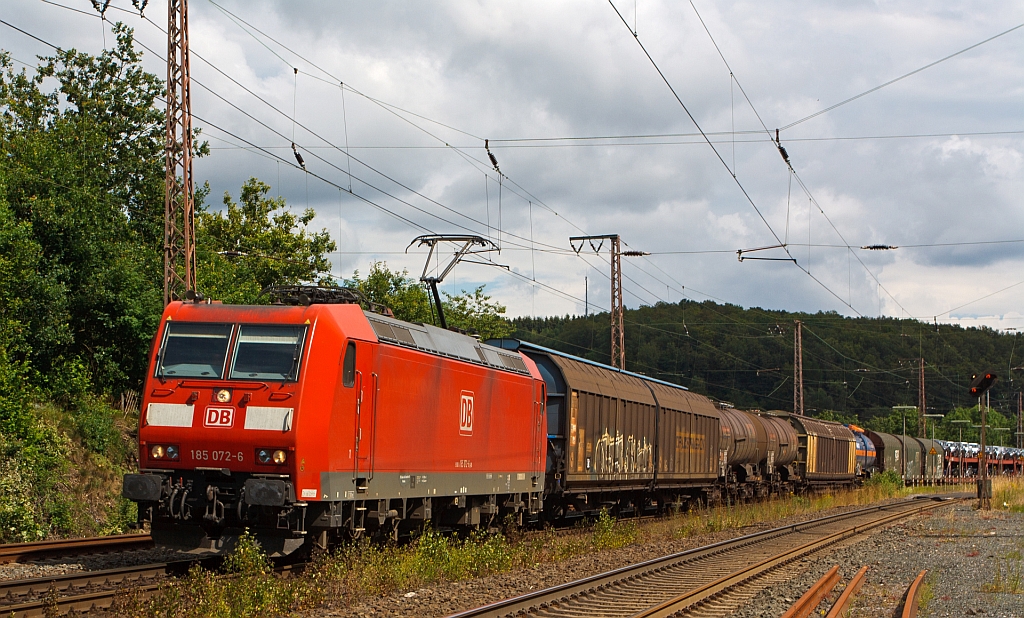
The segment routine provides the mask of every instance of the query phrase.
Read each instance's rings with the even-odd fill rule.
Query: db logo
[[[206,409],[204,424],[207,427],[225,427],[229,428],[233,425],[234,409],[230,407],[226,408],[210,407]]]
[[[470,391],[461,391],[461,399],[459,423],[459,431],[460,435],[471,436],[473,433],[474,409],[474,393]]]

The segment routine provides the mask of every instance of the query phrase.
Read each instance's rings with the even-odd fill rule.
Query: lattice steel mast
[[[918,436],[922,438],[927,438],[925,421],[926,407],[925,374],[925,360],[923,357],[919,359],[919,394],[918,417]]]
[[[610,241],[610,257],[611,269],[610,276],[611,298],[610,318],[611,324],[611,366],[625,370],[624,319],[624,313],[622,287],[621,258],[623,254],[621,250],[621,237],[616,234],[606,235],[580,236],[570,237],[570,244],[577,253],[582,250],[584,241],[589,242],[595,253],[599,253],[605,239]],[[624,254],[630,256],[648,255],[639,251],[629,251]],[[594,245],[594,241],[600,241],[599,245]]]
[[[794,338],[794,414],[804,416],[804,411],[803,367],[802,348],[802,322],[795,319]]]
[[[194,188],[192,164],[192,122],[190,100],[190,89],[187,0],[168,0],[168,28],[166,120],[165,152],[166,162],[165,195],[164,272],[164,304],[185,296],[185,292],[196,289],[196,266],[194,224]]]

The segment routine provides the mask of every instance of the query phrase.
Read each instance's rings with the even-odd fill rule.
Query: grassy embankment
[[[478,533],[459,540],[428,530],[412,543],[400,546],[384,546],[362,543],[317,557],[299,578],[282,579],[275,576],[265,556],[254,542],[244,540],[225,568],[228,577],[197,569],[187,577],[172,583],[151,600],[141,600],[125,594],[117,605],[117,615],[187,618],[209,618],[278,615],[319,607],[339,607],[404,590],[414,590],[437,583],[463,580],[568,560],[583,555],[653,542],[680,539],[740,528],[797,515],[809,515],[835,507],[866,505],[918,491],[901,488],[897,478],[884,478],[859,489],[841,493],[790,497],[765,502],[697,510],[650,522],[616,520],[604,513],[593,523],[567,533],[551,531],[532,534],[511,533],[504,535]]]

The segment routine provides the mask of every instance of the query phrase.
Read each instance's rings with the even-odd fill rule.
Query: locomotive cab
[[[140,474],[125,475],[122,495],[140,504],[140,519],[150,523],[154,539],[160,544],[190,548],[220,549],[233,541],[239,529],[271,525],[279,534],[268,550],[282,554],[303,542],[303,506],[296,496],[296,438],[293,429],[299,408],[304,356],[311,334],[311,322],[292,308],[173,304],[169,306],[156,339],[140,416],[139,439]]]

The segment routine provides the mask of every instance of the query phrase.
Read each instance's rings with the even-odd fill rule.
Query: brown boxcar
[[[798,438],[798,449],[796,466],[799,479],[806,483],[813,484],[852,480],[856,473],[856,442],[852,431],[842,424],[783,412],[774,411],[768,414],[786,419],[796,431]]]
[[[505,348],[518,350],[536,362],[547,385],[548,456],[546,492],[552,493],[659,488],[713,485],[718,476],[719,412],[707,398],[689,392],[683,387],[589,361],[522,341],[507,339],[493,342]]]

